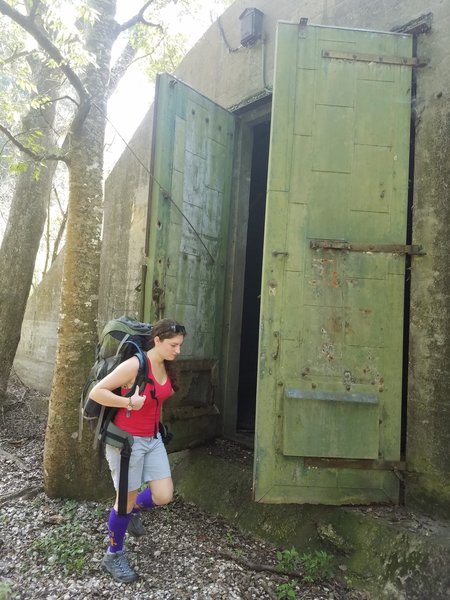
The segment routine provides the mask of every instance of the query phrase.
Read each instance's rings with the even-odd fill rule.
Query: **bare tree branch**
[[[67,221],[68,213],[67,209],[63,211],[60,200],[55,188],[54,189],[55,193],[59,207],[63,216],[57,235],[55,239],[51,261],[52,265],[58,256],[60,244],[65,230]]]
[[[121,55],[117,61],[111,71],[111,76],[108,91],[108,98],[113,94],[121,78],[128,68],[135,62],[137,50],[128,42]],[[161,24],[148,21],[144,16],[145,10],[152,4],[153,0],[148,0],[141,8],[136,15],[124,23],[118,26],[118,34],[140,23],[157,29],[164,35],[164,29]]]
[[[33,20],[34,20],[37,14],[37,11],[41,3],[41,0],[33,0],[32,5],[30,8],[29,13],[30,19]]]
[[[41,106],[44,106],[46,104],[52,103],[63,100],[68,100],[73,103],[79,108],[80,106],[78,102],[75,99],[68,95],[64,95],[62,96],[56,97],[50,100],[45,100],[40,103]]]
[[[159,46],[162,42],[162,40],[160,40],[154,47],[151,52],[146,53],[137,57],[133,60],[131,64],[137,63],[137,62],[153,56],[155,52]]]
[[[156,23],[149,21],[142,17],[143,18],[139,21],[148,26],[150,26],[159,29],[161,33],[165,33],[164,29],[162,25],[158,23]]]
[[[144,17],[145,10],[152,4],[153,0],[148,0],[141,8],[136,15],[135,15],[130,19],[119,26],[119,32],[122,32],[134,26],[139,23],[150,25],[157,27],[161,27],[160,25],[154,24],[147,21]]]
[[[0,448],[0,458],[3,458],[15,462],[17,466],[21,468],[22,470],[29,471],[30,469],[31,468],[18,457]]]
[[[43,269],[43,275],[47,274],[49,260],[50,256],[50,222],[51,200],[51,196],[49,193],[48,197],[47,206],[46,232],[45,241],[46,250],[45,257],[45,263]]]
[[[10,56],[2,59],[2,65],[5,65],[13,62],[20,58],[27,57],[32,56],[30,55],[36,54],[34,50],[29,51],[25,50],[20,51],[16,48]]]
[[[20,151],[24,153],[30,157],[34,160],[39,162],[45,160],[59,160],[64,162],[68,165],[68,157],[62,154],[45,154],[39,155],[34,152],[19,141],[7,128],[0,124],[0,130]]]
[[[137,62],[153,56],[156,51],[163,41],[162,37],[161,39],[158,40],[158,41],[153,48],[151,52],[146,53],[134,58],[130,62],[128,66],[127,65],[127,69],[133,64],[137,63]]]
[[[40,486],[29,486],[23,489],[14,491],[0,496],[0,506],[2,506],[11,500],[18,498],[25,498],[29,499],[34,497],[43,491],[44,491],[44,487],[39,485]]]
[[[113,94],[116,89],[119,82],[123,75],[129,67],[133,62],[137,52],[137,48],[132,47],[132,45],[128,42],[118,59],[112,68],[108,88],[108,98]]]
[[[61,214],[61,216],[65,217],[66,213],[66,212],[63,208],[58,192],[58,191],[55,185],[53,185],[52,188]]]

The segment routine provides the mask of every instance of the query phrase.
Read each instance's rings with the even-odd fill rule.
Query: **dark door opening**
[[[253,127],[253,144],[250,180],[249,209],[246,252],[242,321],[239,370],[237,430],[241,432],[253,432],[255,427],[256,391],[257,377],[261,282],[267,183],[270,125],[270,122],[265,122]]]

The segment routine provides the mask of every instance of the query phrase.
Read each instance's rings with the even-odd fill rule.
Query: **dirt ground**
[[[100,569],[100,563],[107,544],[106,524],[110,503],[78,502],[68,499],[49,499],[44,493],[42,475],[42,457],[46,422],[35,407],[45,405],[45,397],[13,380],[10,385],[8,402],[0,417],[0,456],[2,476],[0,480],[0,600],[15,599],[35,599],[60,600],[109,598],[171,600],[238,600],[244,599],[365,600],[369,596],[348,588],[344,574],[332,557],[327,557],[326,568],[317,574],[312,562],[297,561],[294,572],[287,574],[279,573],[280,558],[276,553],[288,550],[288,558],[295,558],[290,549],[277,548],[266,542],[249,536],[234,528],[221,518],[205,513],[178,497],[168,506],[146,512],[143,519],[148,533],[138,540],[127,536],[126,545],[130,562],[141,576],[138,582],[130,584],[118,584]]]

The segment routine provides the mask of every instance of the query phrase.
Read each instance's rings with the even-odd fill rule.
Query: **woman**
[[[129,565],[123,549],[124,536],[129,526],[129,532],[136,536],[143,535],[143,529],[139,517],[139,511],[170,503],[173,495],[173,485],[167,453],[158,430],[162,403],[177,390],[176,380],[172,363],[179,354],[186,333],[185,328],[174,320],[162,319],[153,326],[148,343],[144,348],[147,352],[149,372],[149,377],[154,383],[147,383],[141,395],[138,389],[131,397],[123,397],[133,385],[138,372],[139,360],[134,356],[123,362],[93,388],[90,397],[100,404],[119,408],[113,423],[133,435],[134,439],[129,466],[128,481],[127,515],[118,515],[118,497],[120,466],[120,450],[106,443],[106,454],[116,491],[116,502],[111,511],[108,523],[109,537],[109,546],[102,562],[103,569],[109,572],[116,581],[129,583],[138,579],[138,575]],[[139,493],[139,489],[144,482],[147,486]],[[112,392],[121,388],[121,396]]]

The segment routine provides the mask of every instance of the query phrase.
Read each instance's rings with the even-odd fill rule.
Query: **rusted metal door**
[[[259,367],[258,380],[254,493],[256,501],[340,504],[398,501],[401,422],[404,288],[406,241],[409,147],[412,41],[409,35],[280,23],[278,30],[272,120],[263,271]]]
[[[146,268],[143,317],[153,322],[162,317],[174,318],[185,325],[188,333],[182,348],[182,356],[178,362],[182,375],[180,379],[183,386],[179,393],[165,404],[164,415],[175,434],[172,450],[198,443],[215,435],[217,423],[218,409],[215,402],[218,376],[218,366],[222,337],[223,302],[235,120],[233,115],[182,82],[167,74],[162,74],[157,78],[152,144],[151,187],[146,256]]]

